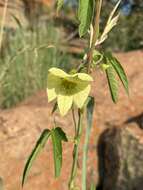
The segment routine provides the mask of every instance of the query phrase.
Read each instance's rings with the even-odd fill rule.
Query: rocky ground
[[[51,106],[47,102],[46,92],[39,92],[34,96],[25,101],[13,109],[5,110],[0,110],[0,150],[1,154],[0,159],[0,176],[3,180],[4,184],[6,190],[21,190],[21,178],[23,169],[25,162],[41,131],[45,128],[52,128]],[[136,123],[137,127],[141,123],[140,119],[143,113],[143,75],[142,71],[143,65],[143,51],[137,51],[124,54],[117,54],[117,56],[123,65],[128,75],[130,87],[130,95],[128,98],[125,94],[121,86],[121,91],[119,101],[116,105],[112,103],[104,74],[100,72],[96,72],[95,75],[96,79],[93,85],[93,90],[92,94],[96,97],[96,107],[94,117],[94,126],[92,130],[92,135],[89,149],[88,172],[88,181],[92,178],[97,180],[98,176],[97,163],[97,144],[99,136],[106,128],[114,126],[123,126],[126,121],[130,123]],[[70,142],[64,145],[64,156],[62,174],[60,178],[56,180],[54,179],[53,166],[53,161],[51,153],[51,143],[49,143],[36,161],[32,168],[30,175],[26,184],[24,190],[63,190],[67,190],[67,186],[66,182],[70,171],[72,151],[72,145]],[[59,123],[64,129],[68,135],[72,135],[73,127],[70,114],[62,119],[57,114],[57,119]],[[80,180],[80,171],[78,180]],[[80,157],[82,153],[80,150]],[[140,118],[136,117],[140,115]]]

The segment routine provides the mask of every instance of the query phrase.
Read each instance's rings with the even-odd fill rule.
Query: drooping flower
[[[49,102],[57,98],[57,102],[60,113],[63,117],[67,113],[72,106],[73,102],[78,108],[82,108],[89,94],[91,87],[90,82],[93,81],[92,77],[89,75],[85,73],[83,73],[69,74],[60,69],[54,67],[50,69],[49,68],[48,77],[47,88],[48,100]]]

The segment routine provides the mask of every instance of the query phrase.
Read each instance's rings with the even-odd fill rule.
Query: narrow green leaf
[[[29,157],[26,163],[23,174],[22,182],[22,186],[23,186],[28,175],[33,163],[37,157],[38,155],[44,147],[50,135],[50,131],[49,129],[45,129],[42,133],[34,148]]]
[[[61,128],[57,127],[57,128],[52,129],[51,134],[52,138],[53,150],[54,159],[55,173],[55,177],[59,177],[60,175],[62,164],[62,141],[63,141],[67,142],[68,140],[65,133],[64,132]]]
[[[86,190],[86,179],[87,167],[87,163],[88,149],[89,141],[91,132],[93,117],[94,107],[95,103],[94,101],[94,97],[88,97],[87,110],[87,126],[86,130],[85,141],[83,149],[83,155],[82,170],[82,190]]]
[[[57,11],[59,11],[62,7],[64,3],[64,0],[57,0]]]
[[[129,94],[128,81],[126,74],[122,66],[118,60],[110,54],[110,56],[108,53],[108,58],[110,62],[115,70],[121,81],[124,87],[127,94]]]
[[[89,28],[92,21],[93,16],[94,12],[94,0],[79,0],[79,3],[78,16],[80,22],[79,29],[79,33],[80,37],[81,37],[86,34]]]
[[[116,78],[116,73],[114,69],[110,63],[109,61],[109,66],[111,66],[106,69],[106,73],[108,81],[108,83],[112,99],[114,103],[116,103],[118,99],[118,82]]]

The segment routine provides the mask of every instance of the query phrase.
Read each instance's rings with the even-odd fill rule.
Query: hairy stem
[[[75,136],[75,141],[73,153],[73,160],[71,174],[69,182],[69,190],[73,190],[75,186],[75,180],[77,173],[78,159],[79,147],[82,131],[82,124],[83,114],[80,109],[78,112],[79,119],[78,120],[77,128]]]

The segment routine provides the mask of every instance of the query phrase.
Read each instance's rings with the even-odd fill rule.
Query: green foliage
[[[116,103],[118,99],[118,82],[116,78],[116,73],[114,69],[110,63],[108,61],[108,64],[110,67],[106,69],[106,73],[108,81],[108,83],[112,99],[114,103]]]
[[[109,62],[110,62],[112,66],[115,70],[121,81],[125,89],[127,94],[129,94],[128,81],[126,74],[122,66],[118,60],[114,57],[113,58],[112,54],[106,54],[106,58],[107,57]]]
[[[80,22],[79,29],[79,33],[80,37],[81,37],[86,34],[89,28],[92,21],[93,16],[94,12],[94,0],[79,0],[79,7],[78,14],[78,18]]]
[[[55,177],[59,177],[61,171],[62,163],[62,141],[67,142],[68,140],[65,133],[64,132],[61,128],[58,127],[53,129],[52,128],[51,133],[53,148],[54,161],[55,171]]]
[[[42,132],[42,133],[38,141],[37,142],[35,147],[34,148],[27,161],[24,169],[22,181],[22,187],[24,184],[26,179],[33,164],[33,163],[41,151],[44,147],[48,139],[51,134],[50,135],[50,130],[46,129]]]
[[[51,136],[52,140],[53,148],[54,161],[55,167],[55,177],[58,177],[60,175],[62,164],[62,141],[67,142],[68,140],[65,133],[64,132],[61,128],[57,127],[58,128],[54,128],[50,131],[49,129],[45,129],[42,133],[34,148],[29,157],[26,163],[23,174],[22,182],[22,186],[24,185],[25,181],[26,180],[30,170],[33,164],[33,163],[39,154],[43,149],[46,143],[50,136]]]
[[[113,56],[112,55],[111,53],[105,53],[104,56],[105,64],[103,63],[100,65],[104,65],[104,66],[106,73],[108,81],[110,91],[113,102],[115,102],[116,103],[118,99],[118,81],[116,76],[117,74],[119,78],[122,83],[125,90],[127,94],[129,94],[128,81],[126,74],[122,66],[118,60]]]
[[[127,94],[128,95],[129,95],[129,91],[128,82],[127,76],[124,70],[124,69],[118,60],[110,53],[105,53],[97,51],[93,51],[93,59],[92,66],[95,70],[98,67],[102,70],[106,72],[107,80],[108,78],[108,83],[111,95],[113,102],[115,102],[116,103],[118,99],[118,82],[117,75],[120,80]]]

